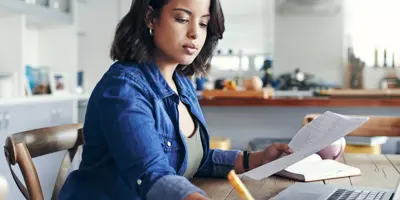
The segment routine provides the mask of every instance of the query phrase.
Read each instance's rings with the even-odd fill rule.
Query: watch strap
[[[249,170],[249,160],[250,152],[248,151],[244,151],[243,154],[243,166],[246,172],[247,171]]]

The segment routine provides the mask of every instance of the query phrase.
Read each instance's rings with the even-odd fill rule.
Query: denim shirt
[[[178,89],[179,96],[167,84],[154,61],[147,64],[141,64],[118,62],[114,63],[104,75],[94,89],[89,100],[84,126],[84,134],[85,142],[83,146],[82,160],[79,169],[70,173],[59,195],[59,199],[72,199],[76,200],[85,199],[122,199],[126,200],[153,199],[176,200],[183,199],[189,194],[195,192],[206,194],[187,179],[183,175],[187,167],[187,149],[179,127],[179,120],[178,105],[180,99],[188,107],[189,111],[199,124],[203,148],[203,158],[195,177],[226,177],[227,173],[232,169],[239,152],[235,150],[227,150],[209,149],[209,138],[204,117],[201,110],[194,88],[190,80],[176,71],[173,76]]]

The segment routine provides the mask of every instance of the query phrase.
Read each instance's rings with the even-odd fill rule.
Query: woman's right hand
[[[185,199],[186,200],[210,200],[210,199],[206,197],[199,193],[192,193],[188,195]]]

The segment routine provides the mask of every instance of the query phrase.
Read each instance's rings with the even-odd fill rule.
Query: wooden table
[[[326,184],[333,184],[341,186],[351,186],[374,187],[394,189],[400,177],[400,155],[388,155],[356,154],[343,154],[345,155],[339,160],[351,166],[357,167],[361,170],[362,174],[361,176],[350,177],[335,179],[320,181],[313,183]],[[247,177],[242,177],[241,179],[255,199],[268,199],[274,196],[284,189],[294,183],[294,181],[276,176],[272,176],[261,181],[253,180]],[[206,192],[210,198],[217,200],[227,199],[231,200],[240,199],[236,192],[228,181],[224,179],[196,179],[191,181]]]

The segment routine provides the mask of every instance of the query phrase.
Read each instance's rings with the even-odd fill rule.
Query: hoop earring
[[[149,29],[149,32],[150,36],[153,36],[153,29]]]

